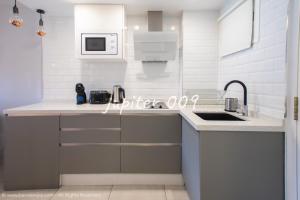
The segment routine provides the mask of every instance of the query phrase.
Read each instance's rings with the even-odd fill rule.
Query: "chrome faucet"
[[[247,97],[247,89],[246,85],[242,82],[238,80],[234,80],[232,81],[231,81],[225,85],[224,90],[226,92],[230,84],[231,85],[233,83],[240,83],[238,84],[242,85],[244,92],[244,104],[243,108],[242,113],[244,116],[248,116],[248,112]]]

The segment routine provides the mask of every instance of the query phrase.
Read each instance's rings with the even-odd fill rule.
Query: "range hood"
[[[174,32],[163,32],[163,21],[162,11],[148,11],[148,32],[134,32],[134,46],[135,60],[138,60],[146,62],[166,62],[169,60],[173,60],[176,58],[177,42],[177,34]]]

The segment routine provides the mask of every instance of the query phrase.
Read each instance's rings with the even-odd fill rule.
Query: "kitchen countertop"
[[[145,109],[142,104],[136,105],[134,102],[127,105],[123,104],[118,104],[102,105],[93,105],[89,104],[77,105],[71,101],[49,102],[44,102],[10,109],[6,109],[3,113],[8,116],[20,116],[43,115],[50,115],[96,113],[119,113],[123,114],[138,113],[149,114],[153,113],[162,114],[178,113],[194,127],[197,131],[235,131],[266,132],[284,132],[284,120],[275,119],[266,117],[261,117],[257,118],[253,117],[244,117],[237,114],[230,113],[247,121],[210,121],[204,120],[193,113],[196,112],[223,112],[224,105],[206,105],[188,106],[182,107],[176,106],[170,109]]]

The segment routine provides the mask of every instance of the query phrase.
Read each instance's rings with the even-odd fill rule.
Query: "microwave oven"
[[[118,55],[118,33],[82,33],[81,36],[81,55]]]

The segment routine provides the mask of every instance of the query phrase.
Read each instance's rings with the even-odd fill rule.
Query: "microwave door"
[[[106,50],[106,38],[104,37],[86,37],[85,40],[85,50],[88,51],[105,52]]]

